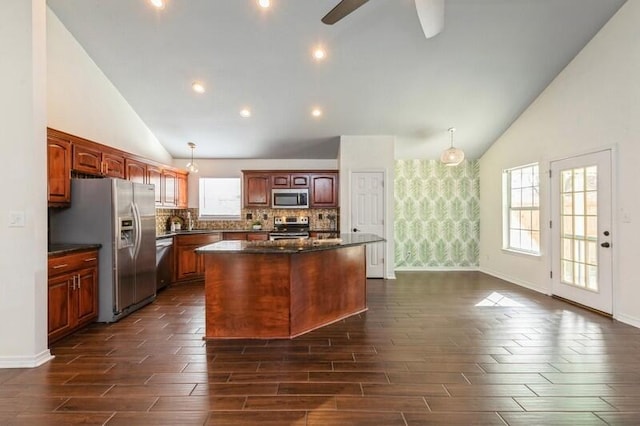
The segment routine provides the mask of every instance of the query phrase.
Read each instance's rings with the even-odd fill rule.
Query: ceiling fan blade
[[[424,34],[427,39],[435,36],[443,30],[444,24],[444,0],[415,0],[416,9]]]
[[[369,0],[342,0],[328,13],[322,18],[322,22],[328,25],[332,25],[351,13],[364,4]]]

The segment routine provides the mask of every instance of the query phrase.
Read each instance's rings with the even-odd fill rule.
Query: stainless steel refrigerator
[[[156,295],[155,208],[154,186],[130,182],[122,179],[72,179],[71,207],[51,212],[49,225],[50,241],[54,243],[102,243],[99,253],[99,322],[113,322],[154,300]]]

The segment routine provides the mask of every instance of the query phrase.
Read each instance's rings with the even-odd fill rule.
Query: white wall
[[[0,139],[3,152],[7,155],[0,170],[3,194],[0,211],[0,367],[34,367],[51,358],[47,345],[47,253],[46,118],[46,87],[45,0],[3,0],[0,4],[0,53],[4,66],[0,66]],[[24,227],[10,227],[10,212],[24,213]]]
[[[350,177],[352,172],[385,172],[385,232],[383,236],[386,240],[385,261],[385,278],[394,279],[394,260],[395,256],[394,241],[394,166],[395,136],[341,136],[339,152],[340,190],[340,218],[341,232],[350,232],[351,226],[351,186]]]
[[[548,245],[548,229],[543,230],[543,252],[540,258],[511,255],[501,250],[501,171],[506,168],[540,161],[541,177],[542,223],[548,223],[549,217],[548,205],[549,181],[546,173],[552,160],[596,150],[605,147],[615,147],[617,152],[614,175],[618,187],[614,188],[614,228],[612,232],[614,256],[614,317],[640,327],[640,289],[637,265],[640,258],[640,198],[637,194],[640,181],[640,42],[640,1],[628,1],[620,10],[528,109],[482,157],[480,174],[481,190],[481,231],[480,264],[482,270],[546,293],[550,292]]]
[[[171,163],[172,159],[170,155],[151,132],[137,114],[50,9],[47,9],[47,86],[48,126],[63,131],[117,148],[138,155],[167,164]]]
[[[241,177],[243,170],[338,170],[338,164],[337,160],[319,160],[289,159],[284,160],[272,159],[195,159],[199,169],[198,173],[190,173],[188,184],[188,203],[190,208],[197,208],[199,192],[198,179],[201,177]],[[175,167],[183,169],[190,159],[177,159],[172,162]]]

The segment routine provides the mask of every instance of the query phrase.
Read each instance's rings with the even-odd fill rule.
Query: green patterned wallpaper
[[[448,167],[435,160],[395,160],[395,221],[394,225],[395,239],[395,267],[413,269],[444,268],[468,268],[477,267],[479,263],[479,161],[464,161],[460,166]]]

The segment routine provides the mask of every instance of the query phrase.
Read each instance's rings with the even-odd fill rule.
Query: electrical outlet
[[[247,213],[246,215],[246,219],[248,220],[252,220],[253,218],[253,217],[252,213]]]
[[[267,220],[268,219],[268,215],[267,214],[263,214],[263,220]]]
[[[323,214],[321,213],[319,214],[318,215],[318,219],[321,220],[323,219]]]

